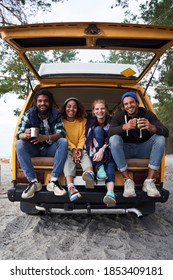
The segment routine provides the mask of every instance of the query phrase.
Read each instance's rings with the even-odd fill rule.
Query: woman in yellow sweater
[[[69,197],[71,201],[73,201],[81,197],[80,193],[77,190],[74,185],[74,178],[76,175],[76,164],[80,162],[83,172],[82,178],[86,183],[86,188],[94,188],[94,174],[91,161],[87,153],[84,149],[85,140],[86,118],[86,113],[84,108],[77,98],[71,97],[65,101],[61,110],[63,121],[66,132],[66,136],[68,143],[68,153],[67,158],[64,165],[64,174],[66,178],[68,190]]]

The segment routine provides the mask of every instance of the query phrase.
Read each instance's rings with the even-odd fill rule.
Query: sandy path
[[[162,260],[173,259],[173,190],[172,186],[173,178],[173,156],[166,156],[166,170],[164,187],[170,190],[170,197],[167,203],[160,203],[156,205],[156,213],[138,219],[135,214],[119,215],[94,215],[88,216],[84,214],[79,215],[75,214],[57,214],[34,216],[29,216],[21,212],[19,208],[19,203],[13,203],[9,202],[5,195],[1,194],[0,199],[0,259],[35,259],[39,260],[50,259],[67,259],[72,260],[99,259],[126,260],[135,259],[153,259]],[[0,188],[4,190],[10,185],[10,164],[1,164],[1,184]]]

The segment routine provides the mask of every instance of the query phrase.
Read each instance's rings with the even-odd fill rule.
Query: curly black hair
[[[77,110],[76,117],[77,119],[81,120],[85,118],[87,116],[86,111],[84,107],[77,98],[73,97],[69,97],[71,98],[66,99],[63,105],[60,110],[61,113],[63,118],[66,119],[67,119],[66,111],[66,107],[68,103],[68,102],[72,100],[76,102],[77,106]]]
[[[34,99],[34,106],[36,106],[38,97],[41,95],[44,95],[48,97],[49,101],[49,107],[50,109],[57,108],[58,108],[58,106],[54,99],[54,98],[51,92],[46,89],[42,89],[40,90],[35,94]]]

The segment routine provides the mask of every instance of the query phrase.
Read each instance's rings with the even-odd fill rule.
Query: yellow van
[[[64,101],[71,96],[78,98],[86,108],[89,116],[91,112],[91,104],[94,99],[101,98],[107,100],[111,115],[119,109],[122,94],[128,91],[132,91],[136,93],[140,102],[140,105],[154,112],[154,108],[146,89],[142,85],[141,80],[148,75],[148,81],[151,76],[156,63],[168,48],[173,47],[173,27],[118,23],[110,23],[71,22],[67,23],[55,23],[35,24],[4,27],[0,29],[2,38],[15,50],[33,74],[37,82],[33,85],[20,115],[14,134],[12,157],[12,177],[13,187],[8,190],[8,197],[11,202],[19,201],[21,210],[28,214],[35,214],[41,211],[47,212],[74,211],[92,213],[90,212],[125,213],[132,212],[140,216],[154,212],[156,203],[168,201],[169,192],[163,188],[164,178],[164,156],[156,178],[156,184],[161,196],[156,198],[148,197],[142,190],[142,184],[147,175],[148,165],[148,159],[128,159],[128,171],[131,177],[136,183],[136,198],[126,198],[122,197],[123,189],[123,179],[120,173],[116,170],[115,179],[115,188],[117,195],[117,203],[115,207],[107,208],[103,201],[106,190],[104,181],[95,182],[95,189],[89,190],[84,187],[84,183],[81,177],[81,170],[79,165],[75,182],[83,198],[73,203],[69,201],[68,195],[61,197],[54,196],[52,192],[47,192],[45,187],[31,198],[23,200],[20,195],[26,187],[27,182],[16,156],[15,146],[17,127],[24,112],[32,106],[35,93],[44,88],[48,89],[52,93],[57,104],[61,107]],[[31,158],[39,179],[44,186],[48,183],[53,163],[53,158]],[[70,62],[61,62],[58,55],[71,50],[76,51],[75,59]],[[39,65],[35,63],[34,56],[44,53],[40,58]],[[62,173],[61,184],[65,187],[65,180]],[[53,55],[53,51],[57,52],[56,59]]]

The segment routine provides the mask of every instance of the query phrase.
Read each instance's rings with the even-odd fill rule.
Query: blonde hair
[[[107,112],[106,114],[109,114],[109,111],[107,103],[105,100],[106,99],[95,99],[92,103],[92,114],[96,104],[100,103],[104,104],[105,107]]]

